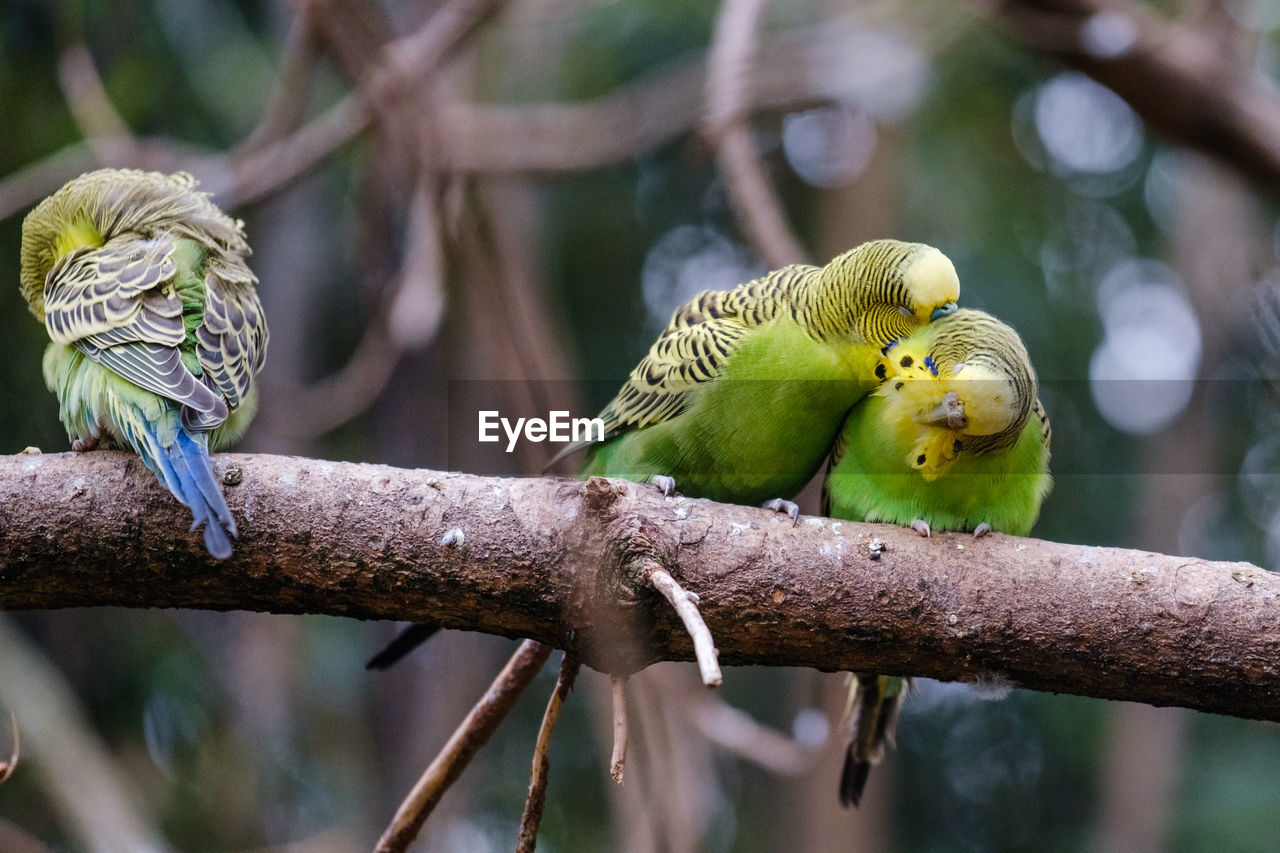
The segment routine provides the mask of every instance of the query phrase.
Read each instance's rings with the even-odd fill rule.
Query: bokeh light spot
[[[1078,72],[1066,72],[1056,76],[1041,86],[1037,92],[1034,115],[1035,126],[1051,161],[1058,172],[1099,174],[1119,171],[1130,165],[1140,153],[1142,142],[1141,122],[1126,103],[1111,90]]]

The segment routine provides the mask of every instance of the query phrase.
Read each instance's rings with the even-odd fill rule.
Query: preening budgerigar
[[[206,549],[217,558],[229,557],[237,528],[212,467],[208,452],[240,435],[256,409],[255,377],[263,365],[268,339],[267,325],[256,291],[256,279],[244,260],[250,251],[241,222],[228,217],[201,192],[192,176],[105,168],[77,177],[40,203],[23,221],[20,288],[34,316],[43,322],[51,340],[42,362],[46,384],[58,397],[61,419],[76,450],[88,450],[100,443],[134,451],[179,500],[192,509],[194,529],[203,523]]]

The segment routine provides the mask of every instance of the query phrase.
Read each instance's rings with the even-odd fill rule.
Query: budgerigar
[[[204,522],[204,542],[211,556],[227,558],[237,529],[211,465],[208,451],[240,435],[255,411],[254,378],[263,365],[269,335],[253,276],[244,259],[250,252],[241,223],[221,213],[190,175],[106,169],[80,175],[40,203],[24,220],[21,253],[21,291],[35,317],[44,323],[51,340],[42,362],[46,384],[58,396],[61,419],[76,450],[91,450],[98,442],[134,450],[170,491],[193,512],[193,530]]]
[[[823,513],[834,518],[907,524],[926,536],[933,529],[973,531],[979,536],[991,529],[1017,535],[1029,534],[1052,483],[1048,471],[1050,436],[1049,422],[1039,401],[1036,377],[1023,342],[1012,328],[983,312],[965,309],[926,326],[886,351],[877,368],[884,381],[876,392],[851,409],[835,443],[823,489]],[[910,684],[907,679],[859,672],[855,676],[850,709],[852,736],[839,788],[845,806],[858,803],[871,765],[881,757]]]
[[[580,474],[624,477],[645,483],[656,477],[672,478],[685,495],[743,504],[793,497],[821,467],[847,409],[876,385],[874,370],[882,347],[955,310],[960,287],[954,267],[942,252],[926,245],[879,239],[856,247],[821,267],[794,264],[727,291],[705,291],[680,308],[603,414],[605,441],[592,445]]]

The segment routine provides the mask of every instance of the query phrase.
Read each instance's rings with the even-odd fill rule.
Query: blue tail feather
[[[215,520],[233,537],[238,535],[236,524],[223,495],[222,490],[212,466],[203,433],[198,440],[183,430],[178,433],[178,443],[181,447],[195,481],[196,486],[210,512],[210,518]]]
[[[141,449],[137,442],[133,442],[143,460],[177,499],[185,505],[191,506],[184,496],[182,479],[164,448],[161,448],[153,431],[147,431],[144,436],[146,443]]]
[[[203,432],[190,433],[182,427],[176,406],[162,412],[159,423],[152,419],[155,415],[126,400],[112,398],[111,415],[122,436],[140,456],[146,465],[180,502],[191,509],[193,520],[191,531],[205,523],[204,542],[209,553],[217,559],[227,559],[232,553],[231,539],[237,536],[236,524],[223,495],[207,449],[207,437]]]
[[[219,486],[203,436],[194,437],[179,427],[175,442],[166,447],[161,447],[153,430],[148,429],[147,444],[161,452],[141,454],[152,469],[178,500],[191,509],[193,517],[192,531],[205,523],[204,540],[206,548],[213,557],[223,559],[230,557],[232,550],[231,539],[237,536],[236,524]]]

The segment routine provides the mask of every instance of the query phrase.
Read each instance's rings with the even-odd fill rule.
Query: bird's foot
[[[662,491],[663,495],[669,497],[675,493],[676,485],[674,477],[666,475],[653,475],[650,480],[650,483]]]
[[[765,502],[760,507],[779,513],[785,513],[792,521],[794,526],[798,523],[799,507],[795,502],[779,498],[775,498]]]
[[[992,532],[992,529],[987,522],[982,522],[973,531],[974,538],[980,538]]]
[[[931,536],[931,528],[928,523],[920,519],[916,519],[910,524],[911,528],[917,532],[921,536],[926,538]]]
[[[72,446],[73,451],[78,452],[87,452],[96,448],[99,440],[97,436],[91,435],[79,438],[73,441]]]

